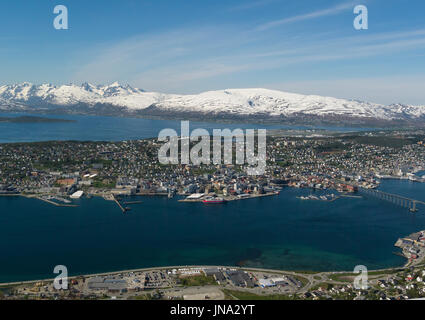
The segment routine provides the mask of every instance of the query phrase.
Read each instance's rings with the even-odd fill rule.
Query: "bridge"
[[[416,212],[418,211],[417,206],[417,204],[420,204],[425,205],[425,202],[405,197],[389,193],[383,192],[378,190],[370,189],[359,188],[359,192],[364,194],[367,195],[375,197],[382,200],[387,201],[405,208],[407,208],[412,212]]]

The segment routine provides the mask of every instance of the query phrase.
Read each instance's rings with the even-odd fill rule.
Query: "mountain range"
[[[292,124],[371,125],[392,125],[425,126],[425,106],[415,106],[400,104],[385,105],[354,100],[350,100],[312,95],[304,95],[272,90],[255,88],[247,89],[230,89],[205,92],[193,95],[166,94],[155,92],[149,92],[116,82],[110,85],[94,85],[86,83],[79,86],[73,84],[58,86],[47,84],[37,85],[26,83],[0,86],[0,112],[22,112],[46,114],[78,114],[176,119],[220,121],[235,121]]]

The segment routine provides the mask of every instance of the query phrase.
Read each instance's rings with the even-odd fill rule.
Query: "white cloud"
[[[421,53],[425,47],[425,33],[424,29],[379,33],[369,33],[357,36],[342,37],[335,33],[320,33],[295,37],[290,34],[282,36],[282,42],[272,38],[264,39],[262,32],[248,31],[238,28],[221,27],[192,30],[185,29],[155,34],[140,35],[114,43],[99,45],[85,52],[79,52],[79,63],[72,64],[78,66],[71,81],[80,82],[110,83],[116,81],[127,83],[148,90],[179,93],[191,93],[228,87],[255,86],[266,86],[273,78],[281,82],[293,78],[306,80],[299,83],[292,82],[291,87],[302,93],[303,83],[307,91],[314,88],[315,84],[325,95],[329,91],[340,97],[362,97],[361,90],[348,90],[349,85],[342,87],[343,79],[314,82],[306,81],[311,78],[309,68],[325,65],[329,66],[329,72],[322,75],[328,78],[335,77],[332,65],[340,66],[347,61],[353,66],[362,62],[377,61],[377,57],[390,57],[394,61],[404,62],[405,58],[398,53],[407,53],[413,57]],[[367,86],[363,87],[365,100],[406,101],[410,95],[415,103],[422,101],[422,89],[411,80],[412,86],[402,91],[399,97],[388,95],[388,100],[384,97],[382,83],[394,86],[395,81],[390,83],[369,81]],[[377,88],[376,95],[370,90]],[[325,85],[330,85],[327,91]]]
[[[262,31],[277,27],[286,24],[299,22],[327,16],[335,15],[350,8],[354,8],[356,2],[352,1],[346,3],[340,4],[332,7],[311,12],[308,13],[271,21],[263,24],[257,27],[257,30]]]

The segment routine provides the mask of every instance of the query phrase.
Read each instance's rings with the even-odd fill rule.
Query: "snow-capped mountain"
[[[116,82],[106,86],[97,86],[87,83],[78,86],[73,84],[68,85],[56,86],[49,84],[35,85],[28,83],[4,86],[0,86],[0,98],[5,101],[21,103],[34,108],[47,105],[54,106],[71,106],[81,104],[93,105],[98,104],[109,104],[118,106],[138,109],[139,108],[145,108],[163,99],[163,95],[159,93],[148,92],[128,86],[122,86]]]
[[[404,121],[420,123],[425,123],[425,107],[396,104],[388,106],[366,102],[311,95],[303,95],[265,89],[231,89],[205,92],[197,95],[177,95],[148,92],[127,85],[123,86],[116,82],[110,85],[98,86],[87,83],[78,86],[73,84],[58,86],[49,84],[35,85],[28,83],[0,86],[0,110],[16,111],[78,113],[117,115],[150,116],[169,118],[204,119],[208,116],[217,119],[229,120],[270,121],[314,122],[318,120],[328,122],[365,122],[378,121],[382,122],[397,121]]]

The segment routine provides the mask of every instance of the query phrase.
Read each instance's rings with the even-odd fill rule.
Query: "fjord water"
[[[54,277],[53,270],[56,265],[66,265],[71,275],[86,274],[147,267],[182,265],[237,265],[288,270],[353,270],[354,266],[361,264],[371,269],[400,266],[406,261],[392,252],[398,251],[393,246],[398,238],[425,228],[425,206],[416,215],[387,202],[371,198],[343,198],[334,202],[308,201],[298,200],[297,196],[310,194],[310,190],[285,188],[279,196],[253,199],[219,205],[205,205],[201,203],[181,203],[165,197],[141,197],[142,204],[132,205],[132,211],[124,215],[114,203],[98,198],[76,200],[80,206],[76,208],[59,208],[38,200],[19,197],[0,197],[0,282],[50,278]],[[425,200],[425,184],[404,181],[388,180],[383,183],[382,189],[389,189],[394,193],[410,188],[415,191],[416,198]]]
[[[425,228],[425,207],[416,214],[411,214],[407,210],[373,198],[362,199],[344,198],[331,203],[319,201],[302,201],[295,197],[309,194],[311,190],[289,189],[283,190],[279,196],[246,200],[219,205],[204,205],[200,203],[180,203],[175,199],[142,197],[143,204],[132,205],[132,211],[124,215],[114,203],[98,198],[76,200],[78,208],[59,208],[38,200],[19,197],[0,197],[0,282],[54,278],[53,270],[56,265],[66,265],[72,275],[114,271],[137,268],[176,265],[239,265],[290,270],[351,270],[360,263],[371,269],[398,266],[405,262],[403,258],[392,253],[397,250],[392,246],[398,238]],[[180,130],[180,121],[174,121],[82,116],[60,116],[54,118],[78,120],[72,123],[0,123],[0,142],[22,142],[60,140],[110,140],[115,141],[156,137],[161,129],[168,128]],[[425,195],[425,184],[393,180],[387,180],[381,185],[382,190],[423,200]],[[191,123],[191,128],[220,129],[229,128],[306,129],[302,127],[268,126],[244,124]],[[351,128],[319,128],[340,131],[351,131]]]
[[[180,121],[162,120],[155,120],[136,118],[129,118],[71,115],[49,115],[41,117],[72,120],[76,122],[28,123],[22,123],[0,122],[0,143],[23,142],[33,142],[59,140],[63,141],[67,140],[86,141],[112,141],[133,140],[158,137],[159,132],[163,129],[170,128],[175,130],[179,135],[181,123]],[[351,131],[370,130],[368,129],[353,128],[343,127],[317,127],[272,125],[216,123],[200,122],[194,122],[190,121],[190,129],[203,128],[212,133],[212,129],[255,129],[321,129],[333,131]],[[1,116],[13,117],[22,116],[29,116],[29,114],[11,114],[1,113]]]

